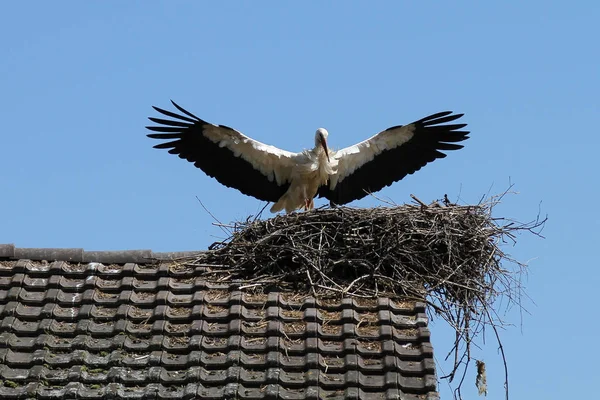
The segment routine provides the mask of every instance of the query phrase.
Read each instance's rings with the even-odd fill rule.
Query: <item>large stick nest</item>
[[[421,300],[431,297],[456,305],[471,306],[474,301],[484,301],[509,289],[515,277],[513,273],[501,267],[503,261],[515,262],[501,250],[500,245],[508,240],[515,240],[515,231],[524,230],[532,231],[544,223],[539,220],[525,224],[492,217],[491,212],[499,197],[474,205],[457,205],[439,201],[428,205],[415,198],[416,203],[392,207],[361,209],[342,207],[321,209],[278,216],[265,220],[249,220],[232,226],[231,237],[226,241],[213,244],[208,252],[202,253],[194,263],[215,267],[208,273],[220,281],[236,281],[247,287],[274,285],[308,291],[315,295],[337,294],[364,297],[388,296],[393,297],[410,297]]]
[[[322,209],[241,224],[236,229],[228,243],[207,254],[205,262],[236,266],[228,271],[231,279],[299,287],[303,286],[317,294],[340,293],[363,297],[386,295],[423,298],[427,292],[435,292],[453,302],[467,302],[477,294],[485,294],[491,281],[500,271],[498,250],[495,239],[502,233],[481,206],[463,206],[429,207],[406,205],[392,208],[355,209],[346,207]]]

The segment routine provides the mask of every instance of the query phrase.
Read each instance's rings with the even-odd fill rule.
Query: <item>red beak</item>
[[[326,156],[329,162],[330,160],[329,158],[327,144],[325,139],[321,134],[320,138],[320,142],[322,146],[324,149]]]

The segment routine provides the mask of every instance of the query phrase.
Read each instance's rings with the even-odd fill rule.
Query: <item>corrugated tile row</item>
[[[437,398],[434,361],[424,304],[381,299],[319,299],[290,292],[249,293],[242,291],[236,283],[212,284],[205,281],[206,267],[191,267],[178,263],[106,265],[98,263],[81,264],[64,262],[0,261],[0,398],[119,398],[146,399],[165,398],[320,399],[353,398],[358,399]]]

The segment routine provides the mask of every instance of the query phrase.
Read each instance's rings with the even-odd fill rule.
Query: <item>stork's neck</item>
[[[329,162],[325,151],[323,147],[319,143],[312,151],[313,154],[319,166],[326,166]]]
[[[321,144],[319,143],[312,150],[314,154],[320,157],[322,156],[325,157],[325,151]]]

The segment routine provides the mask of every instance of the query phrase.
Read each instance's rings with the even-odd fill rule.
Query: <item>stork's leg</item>
[[[307,191],[305,185],[302,189],[303,196],[304,202],[304,210],[307,211],[309,206],[309,199],[307,195]]]
[[[306,211],[314,209],[314,199],[310,198],[305,198],[304,201],[304,210]]]

